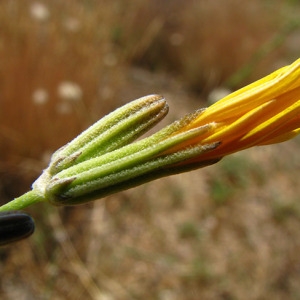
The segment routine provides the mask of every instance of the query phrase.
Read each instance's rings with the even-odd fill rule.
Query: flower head
[[[225,97],[199,113],[194,119],[179,130],[184,131],[210,124],[212,129],[207,132],[176,147],[184,147],[197,143],[205,144],[220,141],[220,145],[215,149],[195,159],[198,160],[204,160],[210,158],[220,158],[231,153],[236,152],[254,146],[271,144],[281,142],[289,139],[300,133],[300,59],[291,64],[291,65],[284,67],[265,77]]]
[[[197,110],[146,138],[131,142],[159,121],[166,115],[168,108],[165,100],[162,96],[154,95],[147,96],[131,102],[100,120],[65,146],[54,153],[48,167],[33,185],[33,190],[11,202],[6,206],[2,206],[0,210],[18,209],[37,201],[47,201],[59,205],[79,204],[165,176],[191,170],[213,164],[226,155],[257,145],[264,145],[281,142],[293,137],[300,132],[300,60],[299,60],[227,96],[205,109]]]

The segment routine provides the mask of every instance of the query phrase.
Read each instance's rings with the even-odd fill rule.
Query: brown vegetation
[[[35,217],[37,231],[30,239],[0,249],[0,299],[157,299],[161,300],[236,299],[300,299],[299,227],[300,223],[299,185],[297,181],[299,168],[299,138],[284,144],[249,150],[232,156],[209,168],[156,181],[84,206],[58,209],[47,204],[39,204],[27,210]],[[298,25],[293,18],[299,7],[295,1],[191,1],[161,1],[157,0],[121,1],[88,0],[48,1],[23,1],[12,0],[0,2],[0,196],[3,203],[29,189],[31,181],[39,175],[51,153],[104,114],[130,100],[147,94],[160,93],[166,96],[170,105],[169,121],[206,104],[205,98],[213,88],[220,86],[236,88],[267,73],[285,62],[290,63],[299,53]]]

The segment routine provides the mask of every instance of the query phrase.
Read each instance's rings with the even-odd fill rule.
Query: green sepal
[[[158,95],[150,95],[135,100],[118,109],[101,119],[82,133],[76,138],[65,146],[61,148],[53,154],[49,168],[49,173],[53,176],[62,170],[79,163],[101,155],[107,152],[112,151],[132,142],[160,121],[168,112],[168,106],[164,98]]]
[[[52,204],[59,205],[72,205],[79,204],[103,197],[120,190],[124,190],[138,185],[158,178],[183,172],[204,166],[212,164],[218,161],[219,159],[204,161],[197,163],[186,165],[179,165],[186,160],[189,160],[216,148],[220,143],[212,143],[214,144],[200,145],[195,145],[174,153],[161,156],[155,157],[146,162],[129,166],[114,172],[107,171],[105,175],[104,171],[101,176],[95,176],[94,179],[90,179],[89,174],[79,174],[70,184],[60,188],[56,186],[61,184],[58,180],[49,184],[46,190],[46,197]]]

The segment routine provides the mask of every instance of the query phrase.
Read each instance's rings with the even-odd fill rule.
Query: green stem
[[[3,212],[15,210],[20,210],[35,203],[40,202],[45,200],[43,196],[35,191],[33,190],[32,190],[28,192],[19,197],[18,197],[11,201],[0,207],[0,212]]]

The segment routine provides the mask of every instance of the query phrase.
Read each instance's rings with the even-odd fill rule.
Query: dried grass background
[[[299,5],[297,1],[249,1],[242,3],[236,0],[192,1],[167,1],[149,0],[127,1],[65,0],[26,1],[8,0],[0,3],[0,201],[4,203],[28,190],[31,183],[46,165],[50,154],[100,117],[128,101],[147,94],[156,93],[165,95],[170,105],[170,113],[165,124],[197,108],[208,105],[207,100],[212,93],[224,88],[233,90],[262,76],[298,57],[300,46],[298,22]],[[96,299],[107,300],[148,299],[169,300],[300,299],[300,249],[299,156],[300,139],[296,138],[283,144],[251,149],[226,158],[216,165],[200,170],[163,179],[78,207],[55,208],[47,204],[39,204],[27,209],[36,220],[36,233],[27,240],[0,249],[0,299]]]

